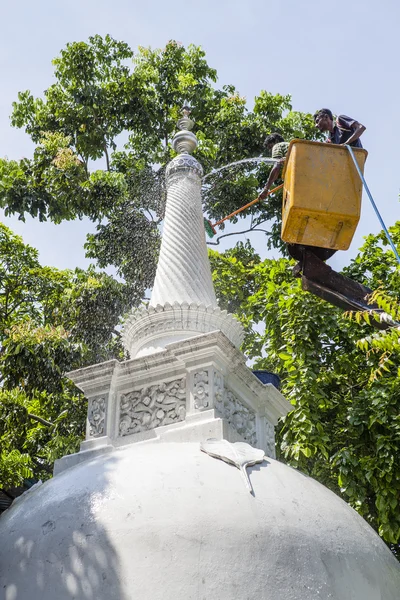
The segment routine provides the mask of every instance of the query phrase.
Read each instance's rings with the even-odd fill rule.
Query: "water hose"
[[[350,145],[347,145],[347,148],[351,156],[358,173],[371,203],[379,220],[383,230],[389,243],[398,262],[400,265],[400,257],[393,242],[391,237],[381,216],[370,191],[363,175],[355,157],[353,150]]]
[[[257,198],[231,213],[213,224],[212,225],[211,221],[204,218],[204,223],[205,231],[211,239],[218,232],[214,229],[217,226],[248,208],[253,205],[260,201],[259,195]],[[268,196],[282,188],[284,184],[282,184],[274,188],[268,192],[267,196]]]

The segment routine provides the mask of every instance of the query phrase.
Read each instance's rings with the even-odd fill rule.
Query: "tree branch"
[[[31,413],[28,413],[28,417],[42,424],[51,427],[49,426],[54,426],[54,424],[38,416]]]
[[[87,178],[89,178],[88,164],[88,159],[82,154],[78,154],[79,157],[83,165],[85,172]]]
[[[207,245],[219,245],[221,239],[225,237],[244,234],[247,233],[254,231],[258,231],[266,233],[268,233],[268,231],[261,228],[255,227],[251,227],[247,229],[239,232],[233,232],[225,234],[218,236],[217,241],[215,242],[207,242]]]
[[[106,161],[106,165],[107,171],[110,171],[110,165],[109,156],[108,152],[107,145],[106,141],[104,141],[104,149]]]

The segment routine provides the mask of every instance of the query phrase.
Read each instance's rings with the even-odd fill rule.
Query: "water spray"
[[[218,168],[214,169],[205,175],[202,180],[204,185],[206,180],[210,177],[214,176],[220,172],[227,169],[244,164],[249,163],[259,163],[261,162],[266,164],[275,165],[278,160],[270,157],[265,157],[261,156],[259,157],[247,158],[232,162],[228,164]]]

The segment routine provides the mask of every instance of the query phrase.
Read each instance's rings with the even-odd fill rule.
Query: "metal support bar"
[[[333,305],[347,311],[367,311],[375,314],[379,316],[380,320],[371,319],[371,325],[378,329],[385,329],[399,325],[394,321],[380,309],[377,304],[368,302],[368,296],[373,292],[369,288],[338,273],[326,264],[313,253],[311,249],[308,248],[303,250],[303,257],[300,263],[295,267],[297,276],[301,273],[302,289],[311,293],[319,297]]]
[[[387,238],[388,241],[399,264],[400,264],[400,257],[389,233],[381,216],[370,191],[363,175],[360,169],[351,146],[347,144],[347,148],[351,156],[358,173],[366,191],[370,201],[373,207]]]

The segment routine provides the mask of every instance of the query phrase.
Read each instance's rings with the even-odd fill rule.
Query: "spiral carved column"
[[[160,351],[168,344],[184,339],[217,330],[221,330],[235,346],[240,346],[243,336],[242,326],[234,317],[218,307],[212,281],[205,236],[201,197],[201,182],[203,171],[199,162],[189,154],[197,145],[196,137],[190,130],[194,123],[188,118],[188,112],[185,108],[184,117],[177,123],[181,130],[175,136],[173,142],[174,149],[181,153],[169,163],[166,172],[167,195],[165,219],[159,260],[149,307],[145,309],[134,310],[126,322],[123,333],[123,343],[132,358]]]
[[[217,306],[211,275],[206,245],[201,204],[201,183],[202,167],[191,155],[179,155],[169,164],[166,175],[167,179],[167,201],[162,243],[155,281],[150,306],[162,305],[166,302],[183,302],[203,304],[207,306]]]

